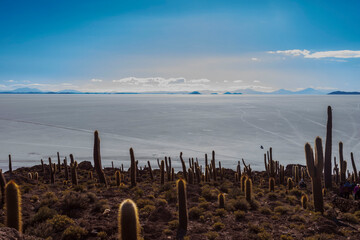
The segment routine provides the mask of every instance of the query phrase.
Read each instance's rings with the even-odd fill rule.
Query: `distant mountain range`
[[[207,90],[203,91],[182,91],[172,92],[164,91],[142,92],[83,92],[69,89],[65,90],[57,91],[42,91],[38,89],[34,88],[17,88],[19,89],[4,91],[0,91],[0,94],[188,94],[197,95],[201,94],[206,95],[222,94],[229,95],[240,95],[244,94],[249,95],[324,95],[328,94],[333,95],[360,95],[360,92],[353,92],[337,91],[331,92],[323,90],[319,90],[311,88],[307,88],[302,90],[296,91],[292,91],[284,89],[280,89],[272,92],[265,92],[257,91],[250,89],[240,89],[233,91],[219,91],[219,92]]]

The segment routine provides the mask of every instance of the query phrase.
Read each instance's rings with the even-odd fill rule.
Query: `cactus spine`
[[[218,196],[219,209],[220,208],[225,208],[225,195],[222,193],[221,192]]]
[[[325,188],[331,188],[332,186],[332,173],[331,175],[332,169],[332,165],[331,161],[332,161],[331,157],[332,149],[332,111],[331,106],[328,106],[327,111],[328,118],[327,121],[327,126],[326,139],[325,150],[324,169],[324,178]]]
[[[308,142],[305,146],[305,150],[306,158],[308,173],[310,175],[312,183],[312,188],[313,196],[315,211],[317,211],[323,213],[324,209],[323,206],[323,202],[322,187],[321,180],[323,168],[323,156],[322,141],[320,137],[317,137],[315,141],[315,161],[313,151],[309,143]]]
[[[6,185],[5,190],[5,200],[6,222],[6,226],[11,228],[15,228],[17,230],[21,233],[22,231],[22,226],[21,205],[21,196],[20,192],[19,187],[14,181],[11,181]]]
[[[269,191],[274,191],[275,183],[275,179],[272,177],[270,177],[269,180]]]
[[[162,160],[161,163],[160,169],[160,173],[161,185],[163,185],[165,180],[164,165],[164,160]]]
[[[98,131],[95,131],[94,134],[94,147],[93,152],[94,166],[96,171],[98,175],[99,181],[100,183],[105,184],[106,187],[107,185],[107,183],[104,171],[103,172],[101,161],[100,144],[100,140],[99,136]],[[70,154],[71,160],[72,163],[73,161],[72,154],[71,156]]]
[[[186,235],[188,222],[187,205],[186,183],[183,179],[179,179],[177,182],[177,187],[178,201],[179,215],[179,219],[178,238],[182,239],[185,235]]]
[[[140,227],[138,215],[138,210],[136,205],[132,200],[128,199],[126,199],[121,203],[119,207],[118,218],[118,223],[119,239],[122,240],[139,240],[140,238]]]
[[[245,196],[247,201],[250,202],[252,197],[252,180],[249,178],[248,177],[245,181]]]

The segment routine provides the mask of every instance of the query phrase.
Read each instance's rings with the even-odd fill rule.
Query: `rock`
[[[84,170],[92,170],[93,168],[93,167],[90,161],[83,161],[78,164],[78,168]]]

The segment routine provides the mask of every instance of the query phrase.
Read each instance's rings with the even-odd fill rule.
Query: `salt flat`
[[[216,152],[217,160],[221,160],[224,167],[235,168],[235,163],[243,158],[255,169],[263,169],[263,155],[266,149],[272,146],[274,150],[274,158],[283,164],[294,163],[305,163],[304,152],[304,144],[308,141],[313,142],[318,135],[325,139],[327,117],[326,112],[328,104],[333,107],[333,154],[338,155],[338,142],[343,140],[345,159],[350,160],[350,151],[354,151],[356,160],[360,158],[360,96],[279,96],[177,95],[0,95],[0,168],[7,170],[8,154],[13,154],[13,167],[29,166],[40,162],[41,158],[55,157],[58,150],[63,158],[72,152],[78,161],[92,160],[93,130],[100,131],[103,166],[111,166],[111,160],[118,167],[122,162],[126,168],[129,164],[128,149],[134,147],[136,157],[143,166],[150,159],[156,167],[155,160],[164,156],[172,156],[174,167],[181,167],[178,160],[179,152],[183,152],[185,157],[197,157],[203,162],[205,152],[210,154],[213,148]],[[264,150],[260,149],[260,145],[264,146]]]

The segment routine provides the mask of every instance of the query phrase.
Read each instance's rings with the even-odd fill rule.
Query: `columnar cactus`
[[[41,159],[42,170],[43,174],[45,172],[45,168],[43,160]]]
[[[225,208],[225,195],[223,193],[219,193],[218,198],[219,208]]]
[[[160,173],[161,185],[163,185],[165,180],[165,176],[163,175],[165,175],[164,170],[164,160],[161,161]]]
[[[302,208],[306,209],[307,207],[308,200],[308,196],[305,194],[306,195],[302,195],[301,200],[301,204]]]
[[[112,163],[112,169],[114,169],[114,164],[112,160],[111,165]]]
[[[21,205],[21,195],[19,187],[14,181],[11,181],[6,185],[5,190],[5,209],[6,213],[5,224],[7,227],[14,228],[20,232],[21,234],[22,230],[22,226]]]
[[[194,174],[192,168],[189,168],[188,171],[188,180],[189,184],[194,184]]]
[[[212,160],[211,160],[213,172],[213,180],[216,181],[217,179],[216,165],[215,162],[215,151],[212,151]]]
[[[75,162],[73,154],[68,155],[70,156],[70,164]],[[97,133],[93,135],[97,135],[98,138],[98,134],[96,130],[95,132]],[[100,159],[100,168],[101,166],[101,157]],[[99,145],[100,143],[100,138],[99,140]],[[99,152],[100,150],[100,145],[99,147]]]
[[[356,165],[354,159],[353,152],[351,152],[351,159],[353,168],[354,176],[354,182],[356,182],[357,184],[358,180],[358,175]]]
[[[61,165],[60,156],[59,152],[57,152],[58,164],[58,171],[60,174],[61,170]]]
[[[275,179],[272,177],[270,177],[269,180],[269,191],[274,191],[275,183]]]
[[[252,180],[249,178],[248,177],[245,181],[245,196],[247,201],[250,202],[252,197]]]
[[[8,157],[9,157],[9,173],[12,174],[12,161],[10,153]]]
[[[341,142],[339,142],[339,150],[340,166],[340,183],[344,183],[346,180],[346,170],[347,164],[345,160],[343,158],[343,143]]]
[[[172,168],[172,172],[171,181],[175,181],[175,175],[174,168]]]
[[[33,176],[33,179],[36,181],[38,181],[38,172],[35,172]]]
[[[340,178],[339,175],[339,171],[338,164],[336,162],[336,157],[334,157],[334,167],[333,171],[335,175],[335,181],[338,185],[339,183]]]
[[[131,200],[130,199],[126,199],[121,203],[119,207],[118,218],[118,223],[119,239],[122,240],[140,240],[140,227],[138,215],[138,210],[136,204]]]
[[[331,175],[332,169],[332,165],[331,161],[332,161],[331,157],[332,149],[332,111],[331,106],[328,106],[327,112],[328,116],[327,123],[326,142],[325,147],[324,176],[325,187],[327,188],[331,188],[332,186],[332,173]]]
[[[188,222],[187,205],[186,183],[183,179],[178,179],[176,186],[177,185],[178,202],[179,214],[179,224],[178,231],[177,235],[178,239],[184,239],[182,238],[186,235]]]
[[[130,169],[131,171],[130,175],[131,181],[131,186],[134,187],[136,186],[136,163],[133,149],[131,147],[129,151],[130,151],[131,165]]]
[[[78,181],[77,170],[78,164],[76,160],[75,162],[71,164],[71,170],[72,184],[74,185],[78,185]]]
[[[3,174],[2,169],[0,169],[0,181],[1,197],[1,203],[0,207],[1,209],[4,204],[5,202],[5,192],[6,180]]]
[[[236,173],[234,174],[235,178],[235,183],[236,185],[239,181],[238,173]]]
[[[182,156],[182,152],[180,152],[180,159],[182,164],[183,176],[184,179],[187,180],[187,172],[185,163]]]
[[[205,173],[205,182],[209,182],[210,181],[210,177],[209,174],[210,176],[209,172],[209,168],[210,167],[206,166]]]
[[[149,172],[151,180],[154,180],[153,174],[151,166],[150,161],[146,162],[148,163]]]
[[[120,171],[117,171],[115,172],[116,186],[120,186],[121,182],[121,175]]]
[[[323,206],[323,202],[322,187],[321,180],[323,168],[323,154],[322,141],[320,137],[317,137],[315,141],[315,161],[313,151],[309,143],[308,142],[305,146],[305,150],[307,166],[308,174],[310,175],[312,183],[312,188],[313,196],[315,211],[317,211],[323,213],[324,209]]]
[[[63,161],[64,163],[64,168],[65,176],[65,180],[69,180],[69,175],[67,162],[67,158],[65,157]]]
[[[279,176],[280,180],[280,184],[284,184],[284,176],[285,178],[284,170],[284,166],[282,165],[280,165],[280,171]]]
[[[295,183],[298,183],[299,181],[299,168],[300,167],[296,166],[294,168],[294,177]]]
[[[93,152],[94,166],[98,176],[99,180],[100,183],[105,184],[106,187],[107,185],[107,183],[104,171],[103,172],[101,161],[100,144],[100,140],[99,136],[98,131],[95,131],[94,134],[94,147]],[[72,157],[71,160],[72,163],[74,161]],[[71,154],[70,157],[72,156]]]
[[[30,171],[28,174],[28,177],[31,181],[33,179],[33,175]]]
[[[246,175],[242,175],[240,180],[241,184],[241,191],[244,192],[245,190],[245,182],[248,177]]]
[[[168,157],[169,170],[168,181],[171,181],[172,170],[171,157]]]
[[[293,182],[292,178],[288,178],[287,180],[288,190],[292,190],[294,185]]]
[[[51,184],[54,184],[55,182],[55,175],[53,167],[50,156],[49,159],[49,166],[50,176],[50,180]]]

